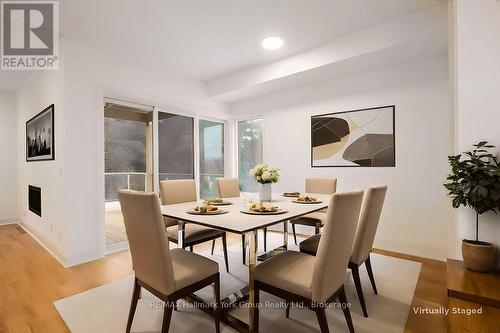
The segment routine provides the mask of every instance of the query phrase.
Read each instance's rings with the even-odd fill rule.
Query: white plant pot
[[[272,190],[271,183],[267,183],[269,184],[261,184],[259,194],[259,200],[262,201],[271,201],[272,197]]]

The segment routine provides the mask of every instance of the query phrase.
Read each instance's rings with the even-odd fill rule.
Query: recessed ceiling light
[[[284,43],[283,39],[282,39],[278,37],[266,37],[262,42],[262,47],[266,49],[272,50],[280,48]]]

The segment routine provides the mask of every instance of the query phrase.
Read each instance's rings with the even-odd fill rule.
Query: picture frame
[[[53,103],[26,122],[26,162],[33,162],[55,160],[55,136],[54,121],[55,107]]]
[[[396,167],[395,105],[382,106],[321,114],[311,116],[311,167]]]

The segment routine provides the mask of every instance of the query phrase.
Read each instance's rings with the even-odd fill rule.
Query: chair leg
[[[220,333],[220,313],[221,309],[220,298],[220,278],[218,275],[217,279],[214,284],[214,288],[215,306],[214,310],[215,312],[215,321],[216,333]]]
[[[246,239],[244,233],[242,236],[242,251],[243,265],[247,264],[246,263]]]
[[[263,232],[264,234],[264,252],[267,252],[267,228],[264,228]]]
[[[287,320],[289,318],[291,303],[290,301],[286,301],[286,316]]]
[[[131,302],[128,319],[126,329],[126,333],[130,332],[138,301],[140,292],[141,292],[141,288],[139,284],[137,283],[137,279],[134,279],[134,285]]]
[[[190,247],[189,245],[190,252],[193,252],[193,245],[191,245]]]
[[[253,319],[254,325],[254,332],[258,332],[259,330],[259,307],[260,297],[260,293],[259,289],[255,288],[254,291],[254,315]]]
[[[168,333],[171,319],[172,313],[172,307],[170,304],[170,300],[168,300],[166,305],[165,305],[161,333]]]
[[[341,303],[342,308],[349,330],[350,333],[355,333],[354,327],[353,325],[351,316],[350,311],[348,306],[348,302],[344,288],[342,285],[341,290],[339,295],[339,299]]]
[[[295,245],[299,245],[297,243],[296,232],[295,227],[295,223],[292,222],[292,224],[291,222],[293,234]]]
[[[329,329],[326,316],[325,309],[324,307],[319,307],[321,308],[315,309],[315,310],[319,325],[322,333],[329,333]]]
[[[360,279],[359,270],[359,266],[356,265],[351,267],[352,275],[353,273],[353,278],[358,296],[363,313],[364,317],[368,317],[365,301]]]
[[[212,256],[214,254],[215,242],[215,238],[212,243],[211,254]]]
[[[369,255],[365,262],[365,266],[366,266],[370,281],[375,295],[378,295],[378,291],[377,290],[373,273],[370,258],[370,256]]]
[[[317,224],[315,224],[315,234],[319,234],[320,232],[321,225]]]
[[[223,249],[224,257],[226,268],[227,273],[229,273],[228,256],[227,249],[226,234],[224,233],[222,237]]]

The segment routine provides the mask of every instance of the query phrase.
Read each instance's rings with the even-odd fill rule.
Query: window
[[[257,164],[263,163],[263,119],[253,119],[255,120],[250,120],[238,122],[238,173],[241,191],[248,192],[257,192],[257,185],[255,179],[249,175],[249,171]]]
[[[105,130],[105,197],[106,201],[117,201],[117,189],[130,189],[144,191],[146,186],[146,143],[147,125],[143,122],[120,120],[122,119],[105,118],[104,122]]]
[[[199,139],[200,161],[200,198],[213,198],[217,197],[217,191],[215,181],[216,178],[224,177],[224,124],[222,123],[205,120],[199,120]]]
[[[194,119],[191,117],[184,116],[161,112],[159,112],[158,117],[159,121],[158,125],[159,165],[159,177],[160,181],[167,179],[194,179]]]

